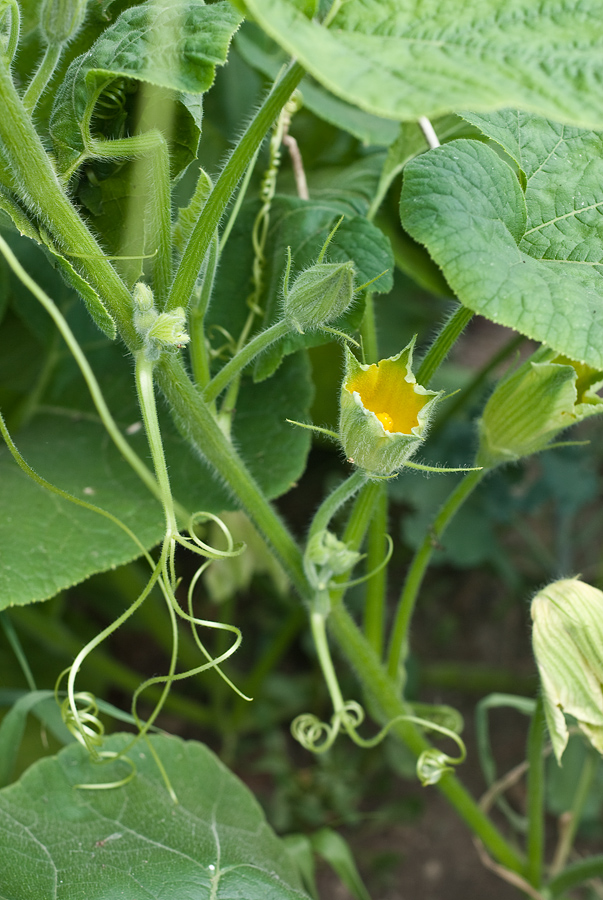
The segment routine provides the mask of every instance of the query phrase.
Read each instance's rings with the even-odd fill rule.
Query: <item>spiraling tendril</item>
[[[147,735],[163,706],[172,683],[213,668],[240,697],[248,699],[219,668],[237,650],[242,638],[240,630],[234,626],[195,617],[193,607],[193,592],[201,574],[213,560],[237,557],[245,548],[244,544],[235,542],[227,526],[211,512],[201,511],[190,515],[187,535],[180,534],[166,467],[154,398],[153,367],[157,354],[155,346],[142,351],[135,360],[138,395],[155,468],[156,482],[141,463],[134,464],[129,448],[115,438],[115,428],[98,385],[83,363],[84,358],[80,347],[52,301],[24,271],[4,242],[0,242],[0,249],[15,273],[52,316],[84,374],[103,423],[128,461],[160,500],[164,510],[166,527],[159,557],[156,561],[131,529],[112,514],[53,485],[34,471],[23,458],[14,443],[0,412],[0,433],[16,462],[29,478],[45,489],[76,505],[105,517],[122,530],[135,544],[151,570],[147,583],[139,595],[121,615],[83,647],[70,667],[61,673],[55,686],[55,695],[67,729],[87,751],[91,761],[100,764],[122,760],[131,770],[124,778],[102,783],[75,785],[81,789],[98,790],[122,786],[136,775],[136,766],[127,755],[141,738],[145,739],[173,801],[178,802],[166,771]],[[135,690],[132,702],[132,715],[138,727],[138,734],[118,753],[102,750],[104,726],[99,716],[98,704],[92,693],[75,690],[76,677],[86,658],[137,611],[155,586],[159,587],[167,606],[172,632],[172,649],[168,674],[149,679]],[[187,610],[181,608],[175,594],[178,584],[175,560],[176,546],[182,546],[203,559],[191,581],[188,593]],[[176,673],[178,649],[178,617],[190,624],[194,639],[206,660],[202,664],[182,673]],[[198,628],[229,631],[234,636],[231,646],[215,659],[199,637]],[[148,720],[142,721],[137,712],[137,700],[147,688],[159,684],[164,687]],[[198,534],[198,527],[207,522],[214,522],[223,533],[226,549],[211,547]],[[138,313],[151,312],[152,295],[137,286]],[[66,698],[61,697],[61,682],[67,677]],[[156,316],[149,326],[152,331],[156,324]],[[158,340],[165,343],[165,335],[160,334]],[[170,331],[168,343],[175,337]]]

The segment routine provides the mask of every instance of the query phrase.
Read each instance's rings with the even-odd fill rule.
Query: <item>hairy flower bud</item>
[[[595,393],[603,384],[603,373],[559,355],[549,348],[542,347],[525,363],[499,383],[487,403],[479,423],[480,444],[477,459],[479,465],[491,467],[542,451],[566,428],[592,415],[603,412],[603,400]]]
[[[185,330],[186,322],[186,316],[183,307],[178,307],[168,313],[159,313],[155,310],[152,290],[142,282],[138,282],[134,287],[133,296],[133,320],[135,328],[144,343],[145,354],[152,360],[157,360],[164,349],[178,348],[188,343],[190,339]]]
[[[349,260],[342,263],[328,263],[318,262],[300,274],[295,280],[290,290],[284,289],[284,318],[290,321],[299,332],[315,329],[334,321],[347,310],[353,301],[354,293],[354,264]]]
[[[542,683],[545,716],[555,755],[559,763],[567,744],[568,730],[563,713],[573,716],[594,747],[603,754],[603,592],[575,578],[556,581],[537,593],[532,602],[531,613],[533,624],[532,643]]]
[[[360,553],[350,549],[332,533],[327,530],[323,530],[314,535],[308,544],[304,557],[304,567],[311,585],[318,590],[324,590],[328,588],[330,580],[334,576],[342,574],[353,568],[361,557]]]
[[[383,476],[393,474],[411,457],[425,439],[430,418],[440,394],[418,385],[411,369],[414,339],[396,356],[368,366],[360,364],[346,347],[346,371],[341,391],[339,433],[347,457],[370,475]]]
[[[82,26],[86,12],[86,0],[44,0],[40,10],[40,27],[43,38],[46,44],[61,44],[73,38]]]

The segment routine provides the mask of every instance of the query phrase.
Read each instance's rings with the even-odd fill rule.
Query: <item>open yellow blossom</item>
[[[429,419],[439,394],[426,389],[417,383],[411,369],[414,340],[398,355],[371,365],[363,365],[346,349],[346,372],[341,390],[340,435],[346,454],[356,465],[372,475],[389,475],[399,469],[424,440]]]
[[[364,368],[344,386],[351,393],[357,392],[364,408],[374,413],[386,432],[412,435],[412,429],[419,425],[419,414],[430,398],[424,394],[415,392],[416,382],[400,378],[400,369],[394,359],[387,359]]]

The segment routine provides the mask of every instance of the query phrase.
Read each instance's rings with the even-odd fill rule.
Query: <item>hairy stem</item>
[[[192,232],[172,285],[166,309],[172,309],[179,306],[186,307],[212,236],[221,219],[222,215],[247,167],[276,117],[305,74],[303,69],[297,62],[289,70],[268,96],[254,118],[228,161],[214,187]]]
[[[405,653],[407,634],[419,591],[432,554],[451,519],[481,480],[487,470],[482,469],[468,472],[444,504],[427,532],[421,545],[415,553],[403,587],[396,614],[390,644],[388,662],[388,672],[391,678],[396,679]]]

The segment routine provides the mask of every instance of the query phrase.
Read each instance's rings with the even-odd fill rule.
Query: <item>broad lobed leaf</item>
[[[574,124],[595,127],[603,125],[603,21],[598,0],[559,0],[553,4],[528,0],[420,0],[402,3],[398,0],[345,0],[329,29],[305,17],[294,0],[244,0],[250,14],[272,38],[300,62],[316,80],[339,97],[375,115],[403,120],[444,114],[462,108],[484,111],[514,106]]]
[[[509,154],[508,162],[491,147],[477,141],[457,140],[410,162],[406,168],[400,208],[403,225],[414,239],[424,244],[463,304],[483,315],[599,369],[603,367],[603,134],[558,124],[517,110],[481,115],[465,115]]]
[[[144,897],[150,900],[182,900],[185,896],[199,900],[305,900],[297,875],[283,845],[268,826],[261,808],[247,788],[202,743],[157,735],[149,739],[164,767],[180,802],[173,804],[148,747],[142,741],[131,753],[137,776],[122,788],[107,790],[77,790],[76,785],[123,778],[129,768],[122,762],[93,767],[79,744],[69,745],[55,757],[38,761],[13,785],[0,791],[0,892],[4,900],[106,900],[110,897]],[[106,749],[115,751],[125,748],[132,735],[116,734],[106,740]]]

